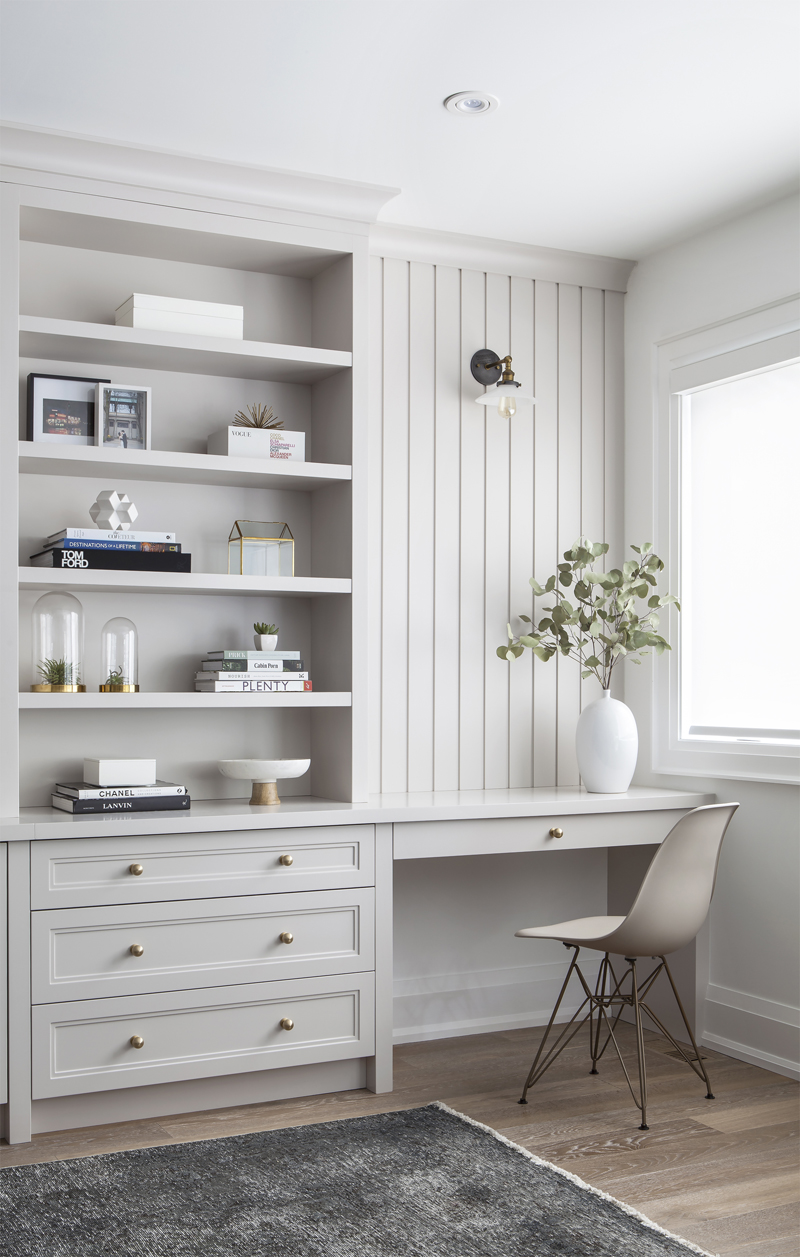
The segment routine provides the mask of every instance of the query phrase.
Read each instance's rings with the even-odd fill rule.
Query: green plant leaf
[[[548,593],[553,591],[556,583],[556,579],[554,575],[551,575],[548,579],[544,588],[544,592]]]
[[[545,592],[544,588],[533,578],[530,578],[529,582],[536,596],[542,596]]]
[[[518,618],[524,622],[527,623],[531,623],[531,619],[527,616],[528,615],[520,614]]]

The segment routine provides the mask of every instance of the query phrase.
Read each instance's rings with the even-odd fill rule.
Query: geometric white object
[[[85,782],[99,787],[117,786],[152,785],[156,780],[156,761],[152,759],[132,759],[84,758],[83,778]]]
[[[638,751],[638,732],[633,712],[623,703],[610,697],[610,691],[606,689],[598,699],[590,703],[581,711],[576,730],[576,752],[579,770],[585,789],[593,793],[622,793],[628,790],[636,764]]]
[[[95,502],[90,508],[89,513],[98,528],[123,531],[129,530],[138,516],[138,511],[135,505],[126,494],[121,494],[114,490],[106,490],[100,492]]]

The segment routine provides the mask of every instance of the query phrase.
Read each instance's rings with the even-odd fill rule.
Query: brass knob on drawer
[[[293,943],[294,937],[292,933],[288,931],[284,931],[279,935],[280,942],[287,945]]]
[[[291,1031],[294,1027],[294,1023],[292,1019],[288,1017],[283,1017],[279,1023],[281,1028],[286,1031]]]
[[[553,827],[549,830],[549,834],[551,838],[559,839],[563,837],[563,829],[559,827]]]
[[[140,876],[143,872],[143,865],[139,863],[130,864],[129,871],[133,876]]]
[[[138,1050],[144,1046],[144,1039],[138,1035],[133,1035],[130,1040],[130,1045]]]
[[[134,944],[129,947],[130,954],[136,957],[139,957],[143,955],[144,949],[142,945],[138,944]]]
[[[293,856],[287,852],[286,854],[282,854],[279,858],[279,863],[287,868],[293,864]]]

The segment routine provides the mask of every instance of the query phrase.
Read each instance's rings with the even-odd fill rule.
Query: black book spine
[[[72,570],[106,570],[191,573],[191,554],[173,553],[119,551],[85,549],[50,550],[52,568]]]
[[[189,795],[131,799],[71,799],[73,814],[133,812],[163,810],[188,810],[192,802]]]

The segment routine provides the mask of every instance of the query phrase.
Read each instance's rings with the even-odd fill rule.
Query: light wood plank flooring
[[[541,1030],[522,1030],[404,1045],[395,1049],[396,1089],[385,1097],[357,1091],[40,1135],[29,1145],[11,1148],[0,1144],[0,1165],[29,1164],[311,1123],[419,1106],[438,1098],[636,1208],[661,1225],[721,1257],[797,1257],[800,1253],[800,1179],[798,1159],[798,1083],[705,1049],[716,1101],[706,1101],[703,1087],[688,1067],[675,1059],[669,1044],[652,1033],[647,1036],[650,1131],[642,1132],[619,1065],[603,1058],[599,1077],[589,1076],[585,1044],[571,1045],[530,1095],[527,1108],[515,1103]],[[622,1027],[622,1037],[634,1071],[635,1053],[630,1027]]]

